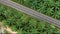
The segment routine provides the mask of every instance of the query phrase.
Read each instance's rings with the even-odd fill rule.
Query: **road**
[[[46,22],[54,25],[58,27],[60,27],[60,21],[52,18],[41,13],[39,13],[36,11],[26,7],[14,2],[9,0],[0,0],[0,3],[5,4],[3,5],[9,6],[19,11],[27,14],[33,17],[39,19],[37,20],[42,20]]]

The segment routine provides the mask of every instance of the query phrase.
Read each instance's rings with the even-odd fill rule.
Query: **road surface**
[[[29,15],[38,19],[38,20],[42,20],[47,22],[48,23],[52,24],[58,27],[60,27],[60,21],[52,18],[41,13],[39,13],[36,11],[29,8],[23,6],[19,4],[9,0],[0,0],[0,3],[5,4],[3,5],[9,6],[21,12],[23,12]]]

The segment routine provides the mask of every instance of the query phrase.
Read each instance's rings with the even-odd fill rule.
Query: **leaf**
[[[45,28],[45,22],[43,21],[38,23],[38,28],[43,29]]]
[[[30,30],[32,34],[35,33],[33,34],[40,33],[36,30],[38,29],[32,29]]]
[[[27,17],[24,13],[23,16],[21,18],[22,22],[27,23],[29,18],[28,19],[28,15]]]
[[[23,32],[21,28],[19,31],[18,29],[18,34],[22,34]]]
[[[0,6],[0,15],[3,13],[4,7],[2,6]]]
[[[38,23],[35,19],[31,19],[30,21],[29,19],[29,24],[32,26],[36,27],[37,23]]]

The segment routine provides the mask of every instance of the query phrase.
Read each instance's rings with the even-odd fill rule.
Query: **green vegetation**
[[[60,0],[11,0],[14,1],[23,5],[33,9],[39,12],[52,17],[56,19],[60,20]]]
[[[0,5],[0,21],[4,22],[2,23],[4,27],[8,26],[12,28],[11,29],[14,31],[17,31],[18,33],[19,34],[60,34],[60,29],[56,27],[51,24],[45,23],[47,22],[36,20],[38,19],[33,18],[30,16],[16,10],[1,4]],[[47,24],[48,24],[48,25],[47,26]]]
[[[10,28],[14,31],[16,31],[20,34],[60,34],[60,29],[59,29],[54,26],[49,24],[47,26],[47,23],[43,21],[39,21],[31,17],[30,17],[27,15],[21,12],[19,12],[16,10],[9,7],[5,6],[1,4],[0,5],[0,21],[4,22],[3,23],[3,26],[6,27],[7,26],[12,27]]]

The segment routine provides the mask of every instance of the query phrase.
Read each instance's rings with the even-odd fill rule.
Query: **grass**
[[[19,34],[60,34],[60,29],[56,27],[51,24],[49,24],[43,21],[38,20],[28,15],[21,12],[19,12],[19,11],[7,6],[0,4],[0,20],[2,23],[4,27],[9,26],[13,31],[17,31],[18,33]],[[48,24],[48,25],[47,26],[47,24]]]

